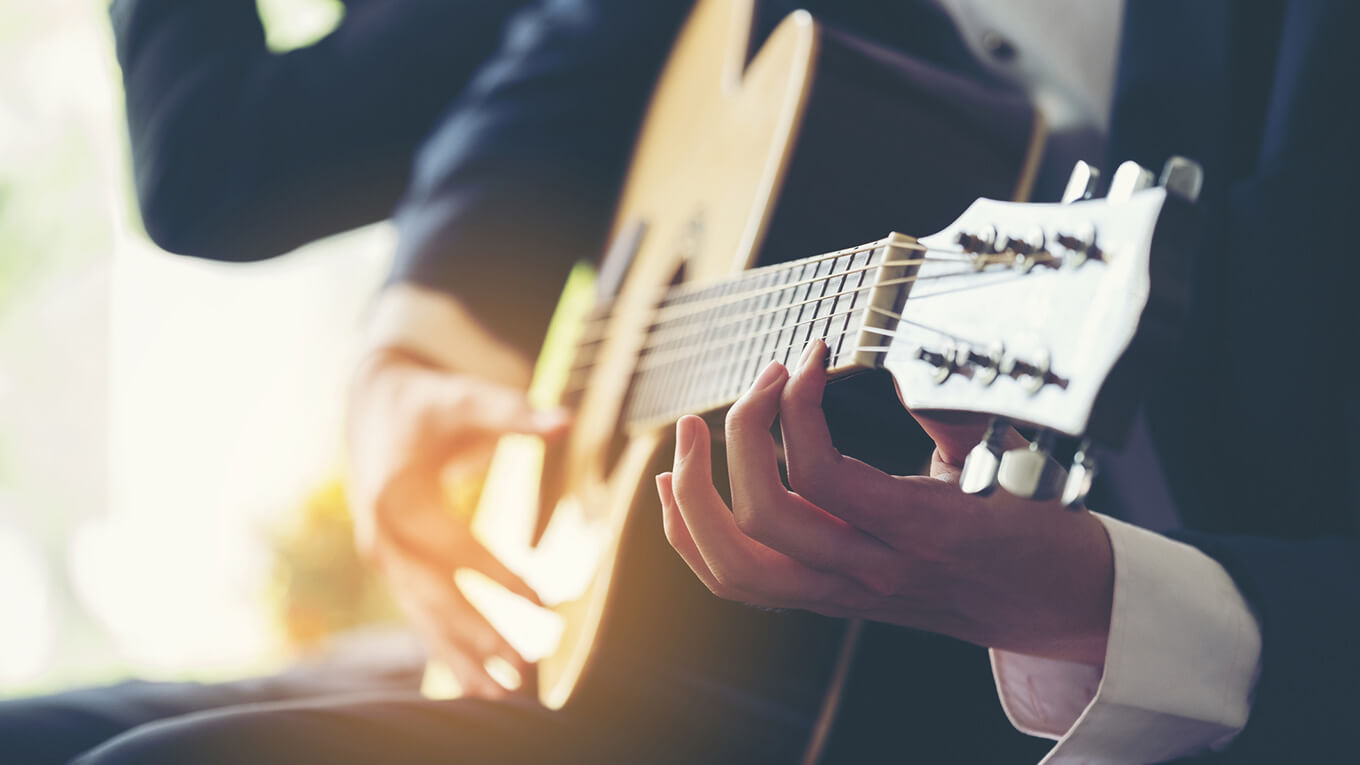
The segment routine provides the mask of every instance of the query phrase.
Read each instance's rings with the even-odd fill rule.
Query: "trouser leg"
[[[422,666],[417,652],[396,650],[380,659],[357,662],[343,656],[327,662],[302,665],[276,675],[213,684],[130,681],[108,686],[75,690],[38,697],[0,701],[0,763],[22,763],[26,765],[62,764],[122,733],[161,720],[227,707],[278,701],[335,697],[374,692],[416,692]]]

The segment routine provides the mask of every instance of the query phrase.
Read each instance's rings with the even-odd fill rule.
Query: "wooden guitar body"
[[[670,465],[671,427],[631,427],[623,416],[639,354],[661,293],[669,284],[716,281],[755,265],[801,257],[882,236],[890,230],[935,231],[976,197],[1012,198],[1027,195],[1040,128],[1026,105],[820,27],[805,12],[789,16],[751,57],[752,2],[707,0],[698,3],[656,88],[618,207],[614,246],[601,272],[627,274],[601,297],[611,301],[580,394],[569,398],[577,417],[556,459],[560,486],[541,544],[532,544],[540,509],[538,489],[523,467],[537,458],[530,444],[506,444],[485,489],[476,525],[479,534],[555,604],[559,624],[496,622],[514,637],[516,629],[539,641],[539,695],[546,705],[596,709],[626,720],[639,706],[684,704],[685,688],[730,684],[749,696],[775,699],[810,719],[824,718],[834,704],[834,682],[847,657],[848,623],[801,613],[773,614],[712,598],[672,551],[663,536],[653,476]],[[690,680],[654,700],[635,686],[640,667],[659,668]],[[540,638],[561,629],[555,645]]]

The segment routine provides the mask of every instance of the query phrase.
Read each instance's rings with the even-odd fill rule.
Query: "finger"
[[[480,664],[493,657],[502,659],[522,674],[530,665],[468,600],[459,591],[451,574],[428,564],[425,560],[402,557],[402,551],[393,549],[385,557],[385,567],[393,581],[394,588],[409,614],[417,621],[424,634],[438,639],[446,650],[457,651],[474,659]]]
[[[797,494],[846,522],[852,527],[891,545],[900,531],[904,502],[900,479],[882,472],[858,460],[842,455],[834,446],[821,405],[827,377],[825,368],[826,347],[819,341],[809,346],[781,395],[780,420],[790,485]]]
[[[465,548],[459,552],[459,568],[468,568],[483,574],[511,592],[539,606],[544,605],[538,593],[524,580],[505,565],[498,557],[470,535],[465,541]]]
[[[457,679],[464,696],[495,700],[508,698],[512,692],[494,679],[486,668],[484,663],[457,650],[445,650],[441,649],[436,651],[436,656],[448,666]]]
[[[787,378],[782,367],[772,363],[751,388],[730,410],[726,422],[729,467],[733,502],[733,515],[738,528],[752,538],[777,551],[818,569],[850,576],[877,592],[887,585],[883,577],[891,563],[889,548],[801,497],[786,490],[779,476],[776,447],[769,431],[780,405],[780,394]]]
[[[719,583],[703,559],[681,515],[673,493],[673,475],[668,472],[656,476],[658,494],[662,503],[663,521],[663,528],[668,541],[695,574],[712,593],[726,599],[748,601],[749,595],[727,587]]]
[[[936,444],[936,454],[943,465],[961,468],[968,452],[983,439],[991,421],[990,417],[973,413],[932,410],[927,412],[911,411],[912,415]],[[1027,442],[1013,427],[1006,424],[1002,442],[1004,449],[1022,448]]]
[[[451,573],[457,562],[457,553],[465,547],[470,534],[465,521],[455,517],[448,511],[438,494],[438,486],[419,481],[404,481],[383,497],[377,508],[377,535],[379,539],[398,546]]]
[[[403,497],[391,497],[391,502],[406,501],[381,508],[380,528],[391,533],[395,541],[451,574],[457,568],[469,568],[480,572],[515,594],[537,605],[544,605],[536,591],[473,537],[465,522],[450,515],[429,492],[414,489]]]
[[[864,603],[869,594],[845,578],[812,569],[744,535],[713,485],[707,428],[699,417],[687,416],[678,423],[676,466],[673,478],[674,497],[681,516],[709,570],[721,586],[749,594],[751,602],[766,606],[811,608],[825,614],[827,608]]]

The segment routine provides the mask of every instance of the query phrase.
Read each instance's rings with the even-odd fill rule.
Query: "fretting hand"
[[[859,617],[933,631],[994,648],[1095,664],[1103,663],[1112,597],[1114,560],[1102,523],[1087,511],[1071,512],[1057,503],[1022,500],[1000,491],[987,498],[961,493],[956,484],[962,460],[983,430],[974,418],[918,418],[937,443],[930,476],[891,476],[836,451],[820,405],[826,381],[824,344],[812,344],[792,375],[773,362],[726,416],[726,438],[733,507],[729,510],[713,485],[708,429],[699,417],[686,417],[678,423],[674,472],[657,476],[667,538],[696,574],[718,596],[763,606],[800,608],[835,617]],[[781,481],[771,427],[779,415],[791,491]],[[1024,443],[1012,433],[1010,447]]]

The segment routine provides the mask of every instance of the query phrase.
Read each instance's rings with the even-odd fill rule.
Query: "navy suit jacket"
[[[1152,164],[1173,153],[1196,157],[1206,164],[1206,245],[1195,260],[1192,321],[1178,364],[1165,370],[1164,385],[1148,406],[1150,421],[1187,530],[1175,533],[1224,565],[1255,611],[1263,630],[1262,664],[1248,726],[1220,758],[1229,762],[1339,762],[1357,757],[1349,730],[1360,711],[1354,687],[1360,671],[1360,557],[1356,521],[1360,516],[1359,385],[1347,350],[1359,347],[1354,301],[1358,262],[1338,238],[1360,201],[1354,182],[1360,170],[1360,112],[1354,99],[1360,54],[1352,36],[1360,26],[1360,4],[1343,0],[1168,2],[1131,0],[1126,22],[1110,154]]]
[[[254,0],[113,0],[110,11],[122,73],[138,200],[147,233],[161,247],[172,252],[228,261],[250,261],[279,255],[321,237],[386,218],[407,185],[414,150],[485,59],[496,50],[504,22],[524,0],[345,0],[345,16],[335,30],[313,45],[283,53],[270,52]]]

